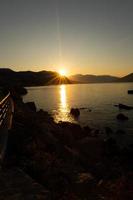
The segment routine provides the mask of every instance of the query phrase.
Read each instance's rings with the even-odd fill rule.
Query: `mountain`
[[[28,71],[16,72],[10,69],[6,68],[1,68],[0,71],[0,86],[15,86],[13,85],[21,86],[39,86],[43,85],[60,84],[67,84],[72,82],[66,77],[65,76],[61,78],[57,72],[48,71],[44,71],[36,72]]]
[[[121,82],[133,82],[133,73],[129,74],[128,75],[123,77],[118,80]]]
[[[61,78],[59,74],[57,72],[47,71],[31,72],[33,71],[24,71],[16,72],[10,69],[6,68],[0,68],[0,86],[24,86],[38,86],[60,84],[80,83],[101,83],[120,82],[133,82],[133,73],[130,74],[121,78],[115,77],[116,76],[104,75],[99,75],[101,76],[93,75],[85,75],[79,74],[68,77],[70,78],[65,77],[65,76]]]
[[[133,82],[133,73],[129,74],[125,76],[120,78],[118,77],[107,75],[98,75],[100,76],[94,75],[84,75],[80,74],[74,75],[69,77],[70,80],[73,81],[80,83],[104,83],[119,82]]]
[[[106,75],[99,75],[101,76],[93,75],[86,75],[78,74],[76,75],[70,76],[69,79],[75,81],[82,83],[105,83],[112,82],[116,82],[120,79],[118,77]]]

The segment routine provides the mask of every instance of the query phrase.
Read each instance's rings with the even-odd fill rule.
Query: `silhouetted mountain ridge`
[[[88,75],[77,74],[69,77],[70,79],[71,80],[76,81],[82,83],[104,83],[119,82],[133,82],[133,73],[130,74],[121,78],[119,77],[108,75],[94,75],[86,74]]]
[[[121,78],[120,81],[125,82],[133,82],[133,73],[132,73],[130,74],[129,74]]]
[[[45,70],[37,72],[29,71],[21,71],[17,72],[7,68],[1,68],[0,71],[0,86],[12,86],[16,85],[21,86],[39,86],[56,84],[60,84],[79,83],[102,83],[121,82],[133,82],[133,73],[129,74],[128,75],[121,78],[113,76],[107,75],[86,75],[78,74],[68,77],[70,78],[65,77],[61,78],[59,74],[57,72],[49,71],[45,71]]]
[[[118,80],[120,78],[116,77],[107,75],[99,75],[101,76],[93,75],[88,75],[76,74],[78,75],[71,76],[70,79],[76,81],[78,81],[84,83],[95,83],[99,82],[97,83],[104,82],[114,82]]]
[[[31,72],[33,71],[22,71],[16,72],[10,69],[6,68],[1,68],[0,71],[0,86],[7,85],[14,86],[12,85],[27,86],[37,86],[55,84],[67,84],[72,82],[66,77],[60,78],[59,74],[57,72],[47,71]]]

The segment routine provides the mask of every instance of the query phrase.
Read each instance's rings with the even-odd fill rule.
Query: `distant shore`
[[[79,84],[88,83],[100,83],[127,82],[133,82],[133,73],[130,74],[121,78],[108,75],[103,75],[99,76],[93,75],[84,75],[78,74],[80,75],[69,76],[69,78],[65,76],[60,76],[60,74],[56,72],[50,71],[45,71],[47,70],[37,72],[29,71],[23,71],[17,72],[12,70],[8,68],[0,68],[0,85],[5,87],[6,86],[11,86],[13,87],[17,85],[18,86],[24,86],[22,87],[29,86],[40,86],[51,85],[70,84],[76,84],[81,83]]]

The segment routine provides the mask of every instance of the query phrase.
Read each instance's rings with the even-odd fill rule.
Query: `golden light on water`
[[[55,120],[58,124],[59,121],[64,121],[75,122],[71,115],[70,114],[70,107],[69,102],[67,97],[68,93],[69,95],[67,85],[60,85],[59,88],[59,98],[60,100],[58,106],[58,111],[57,111],[55,116]]]
[[[69,111],[67,101],[66,86],[67,85],[60,85],[60,97],[59,112],[59,116],[58,117],[63,121],[68,121],[68,113]]]
[[[67,106],[66,95],[66,86],[65,85],[61,85],[60,88],[60,107],[62,111],[66,111],[67,110]]]

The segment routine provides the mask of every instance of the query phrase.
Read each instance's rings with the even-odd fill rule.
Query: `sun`
[[[60,69],[59,72],[60,76],[66,76],[66,74],[67,74],[65,69]]]

